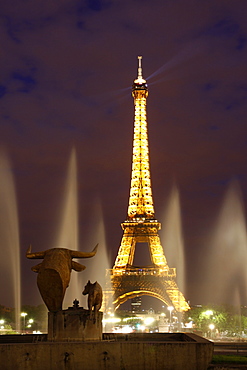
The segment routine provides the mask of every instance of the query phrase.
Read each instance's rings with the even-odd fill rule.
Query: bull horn
[[[30,259],[40,259],[44,258],[45,254],[44,250],[43,252],[41,252],[31,253],[31,248],[32,250],[31,243],[26,253],[26,257]]]
[[[97,244],[93,250],[92,252],[84,252],[73,250],[69,251],[71,252],[71,258],[89,258],[93,257],[96,253],[97,252],[98,244]]]

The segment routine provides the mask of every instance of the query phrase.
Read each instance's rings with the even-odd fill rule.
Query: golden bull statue
[[[26,252],[26,257],[32,259],[43,259],[43,261],[37,265],[32,267],[31,270],[38,273],[37,279],[37,283],[41,296],[49,311],[57,311],[62,310],[62,305],[66,289],[69,285],[71,272],[72,269],[79,272],[85,269],[86,267],[74,261],[73,258],[91,258],[96,254],[98,245],[90,253],[62,248],[53,248],[45,251],[33,253],[31,251],[31,245]]]

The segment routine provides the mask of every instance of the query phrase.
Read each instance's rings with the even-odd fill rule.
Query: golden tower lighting
[[[134,135],[133,144],[132,167],[130,191],[127,218],[121,225],[123,230],[123,235],[113,269],[108,270],[109,283],[105,293],[112,296],[113,303],[116,308],[127,300],[134,297],[144,295],[152,296],[161,300],[168,306],[173,306],[176,311],[180,312],[188,310],[189,306],[183,295],[179,290],[175,281],[176,273],[175,268],[169,268],[163,250],[158,232],[162,225],[155,219],[154,206],[152,192],[149,159],[149,151],[146,107],[148,92],[147,84],[142,74],[142,57],[138,56],[138,73],[137,77],[134,81],[132,89],[132,95],[134,99]],[[136,243],[148,243],[151,261],[151,266],[133,266]]]

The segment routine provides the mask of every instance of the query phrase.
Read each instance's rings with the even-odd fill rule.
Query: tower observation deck
[[[138,56],[138,73],[132,87],[132,95],[134,99],[134,130],[133,147],[131,180],[127,219],[121,224],[123,231],[123,235],[116,259],[113,268],[107,271],[109,283],[105,294],[111,295],[113,303],[116,308],[129,299],[143,295],[148,295],[157,298],[169,306],[173,305],[176,311],[181,312],[188,310],[189,306],[183,295],[179,290],[175,281],[176,273],[176,269],[168,266],[160,240],[158,232],[162,225],[155,219],[154,206],[152,192],[149,159],[148,131],[147,124],[146,105],[148,94],[148,89],[146,81],[143,77],[142,72],[142,57]],[[149,266],[133,266],[136,244],[138,243],[147,243],[148,245],[151,262]]]

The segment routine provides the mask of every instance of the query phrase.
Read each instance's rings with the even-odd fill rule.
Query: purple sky
[[[8,153],[16,187],[20,236],[23,303],[37,304],[41,302],[36,286],[36,275],[29,270],[34,263],[25,259],[26,247],[32,242],[34,252],[54,247],[67,177],[69,159],[73,146],[76,150],[77,162],[80,240],[80,250],[90,250],[100,237],[95,231],[99,218],[97,209],[101,208],[105,227],[105,244],[112,264],[115,260],[122,234],[120,223],[126,219],[130,181],[133,121],[133,100],[131,96],[131,85],[137,74],[137,55],[143,55],[143,73],[149,85],[148,115],[151,173],[156,216],[165,229],[165,211],[174,183],[179,188],[184,247],[186,282],[184,289],[187,299],[193,304],[217,301],[224,282],[228,281],[229,289],[226,294],[231,302],[238,296],[242,304],[247,304],[245,293],[247,284],[243,270],[247,264],[244,226],[237,232],[247,206],[247,26],[247,9],[245,0],[205,1],[128,0],[115,2],[106,0],[68,1],[11,0],[1,5],[0,24],[1,65],[0,74],[0,146]],[[241,204],[226,224],[222,236],[230,227],[235,236],[224,250],[224,241],[215,241],[216,228],[231,192],[234,205]],[[4,293],[0,292],[0,304],[10,304]],[[172,246],[163,245],[166,255],[171,255]],[[213,254],[217,259],[213,264],[210,258]],[[229,272],[227,281],[223,272]],[[2,248],[2,261],[5,255]]]

